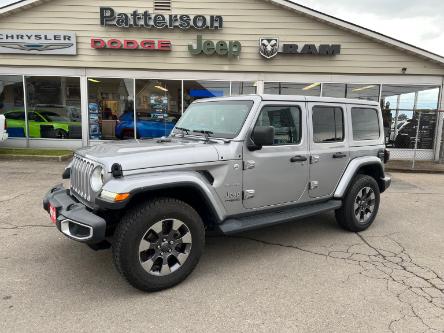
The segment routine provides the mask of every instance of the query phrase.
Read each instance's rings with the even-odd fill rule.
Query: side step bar
[[[304,218],[340,208],[342,205],[342,201],[338,200],[330,200],[325,202],[297,207],[286,209],[281,211],[277,211],[233,219],[228,219],[219,226],[220,230],[227,235],[245,231],[253,230],[295,220]]]

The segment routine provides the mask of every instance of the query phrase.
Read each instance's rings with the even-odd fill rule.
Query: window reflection
[[[149,80],[136,80],[136,136],[139,138],[154,138],[164,136],[168,136],[181,115],[181,81]],[[126,131],[132,128],[133,124],[132,120],[133,116],[128,116],[129,121],[125,122],[121,121],[119,125],[119,131]]]
[[[264,94],[291,95],[314,96],[320,96],[321,90],[321,83],[318,82],[314,83],[300,83],[278,82],[264,82]]]
[[[239,82],[233,81],[231,84],[231,95],[235,96],[238,95],[256,94],[257,83],[255,82]]]
[[[184,81],[184,110],[195,100],[205,98],[217,97],[230,96],[230,81]]]
[[[322,94],[323,97],[346,98],[368,100],[375,101],[379,101],[380,85],[376,84],[354,84],[332,83],[323,83]]]
[[[23,82],[21,76],[0,76],[0,114],[4,114],[6,119],[6,123],[8,127],[8,133],[9,137],[25,137],[26,135],[25,115],[24,106]]]
[[[32,138],[81,139],[81,123],[80,78],[68,77],[38,77],[34,76],[25,78],[27,97],[27,105],[29,137]]]
[[[107,78],[88,78],[88,98],[89,102],[88,106],[89,122],[89,131],[90,139],[101,139],[105,140],[112,139],[117,139],[134,138],[134,103],[133,98],[134,94],[133,83],[133,79]],[[131,124],[125,131],[120,130],[119,123],[123,122]]]
[[[383,117],[386,142],[389,147],[414,149],[416,142],[416,136],[418,135],[417,147],[420,149],[433,149],[436,123],[439,92],[439,87],[433,86],[413,86],[391,85],[383,85],[382,93],[381,106],[383,113]]]

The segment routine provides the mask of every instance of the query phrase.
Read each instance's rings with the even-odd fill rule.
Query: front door
[[[261,150],[253,151],[244,148],[243,195],[243,205],[248,209],[299,202],[307,187],[309,170],[308,165],[308,153],[305,103],[272,102],[263,104],[254,126],[273,126],[275,130],[274,146],[264,146]]]
[[[349,152],[349,146],[347,136],[346,115],[345,117],[346,108],[344,104],[321,103],[308,103],[310,127],[310,178],[309,191],[310,197],[315,198],[330,196],[334,191],[350,159]]]

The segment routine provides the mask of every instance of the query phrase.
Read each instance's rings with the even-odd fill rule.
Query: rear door
[[[346,106],[344,104],[324,103],[318,103],[313,102],[308,103],[310,128],[310,172],[309,195],[313,198],[319,198],[329,196],[333,193],[350,159],[349,150],[349,144],[347,138]]]

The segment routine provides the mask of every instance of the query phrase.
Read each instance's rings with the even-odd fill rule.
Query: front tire
[[[205,241],[205,232],[203,223],[199,215],[191,206],[180,200],[169,198],[160,198],[135,206],[123,217],[116,230],[112,249],[115,266],[120,273],[132,286],[143,291],[156,291],[172,287],[185,279],[193,270],[197,264],[202,254]]]
[[[344,229],[354,232],[358,232],[366,230],[373,223],[378,211],[380,202],[380,194],[379,187],[375,179],[367,175],[358,175],[349,189],[343,201],[342,207],[335,212],[337,222]]]

